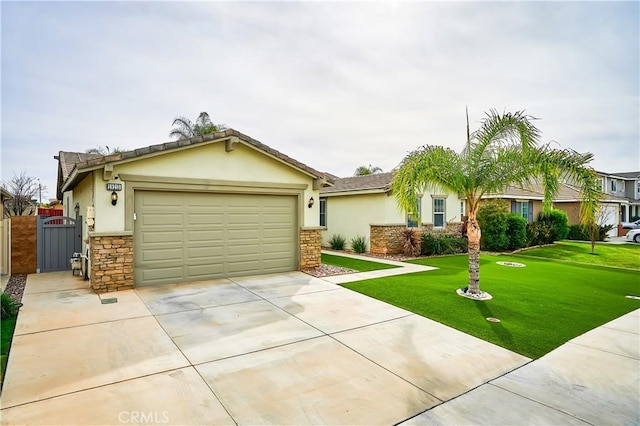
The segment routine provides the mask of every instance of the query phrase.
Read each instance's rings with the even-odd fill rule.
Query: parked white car
[[[626,239],[630,241],[633,241],[637,243],[640,243],[640,229],[633,229],[626,234]]]
[[[633,222],[622,222],[621,224],[623,229],[640,229],[640,220],[637,220]]]

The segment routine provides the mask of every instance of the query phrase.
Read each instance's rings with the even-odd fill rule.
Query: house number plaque
[[[106,185],[106,189],[109,191],[121,191],[122,189],[122,184],[120,183],[107,183]]]

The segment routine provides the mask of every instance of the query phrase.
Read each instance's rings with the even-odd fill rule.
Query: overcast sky
[[[560,147],[593,152],[595,169],[612,172],[640,170],[639,2],[428,2],[334,3],[286,2],[239,3],[235,2],[52,2],[1,2],[2,67],[2,116],[1,177],[4,182],[23,169],[49,187],[48,195],[54,198],[58,150],[81,151],[98,145],[131,149],[169,141],[172,119],[182,115],[194,120],[202,110],[208,112],[215,123],[223,123],[317,169],[341,176],[350,176],[358,166],[372,164],[388,171],[398,164],[406,153],[427,143],[461,149],[466,139],[465,108],[468,104],[472,131],[488,109],[515,111],[524,109],[537,118],[544,141],[557,141]]]

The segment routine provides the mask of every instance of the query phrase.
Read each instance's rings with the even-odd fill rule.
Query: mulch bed
[[[16,302],[21,303],[24,291],[26,285],[27,275],[23,274],[15,274],[10,277],[7,283],[4,293],[11,295]]]

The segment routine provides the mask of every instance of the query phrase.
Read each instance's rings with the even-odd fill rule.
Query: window
[[[444,227],[445,223],[445,198],[433,198],[433,223],[434,227]]]
[[[407,212],[407,228],[415,228],[420,226],[421,220],[421,211],[422,197],[417,197],[416,204],[413,212]]]
[[[320,220],[320,226],[322,227],[326,227],[327,205],[327,199],[325,198],[320,198],[320,206],[319,210]]]
[[[606,192],[606,179],[605,177],[601,177],[600,179],[601,187],[602,192]]]
[[[617,192],[617,181],[613,179],[612,178],[610,188],[612,192]]]
[[[462,217],[465,216],[465,203],[464,201],[460,201],[460,213],[461,219],[462,221]]]
[[[636,190],[637,194],[640,194],[640,181],[637,181],[636,184]]]
[[[520,214],[524,218],[529,222],[532,222],[533,214],[533,209],[532,202],[524,200],[517,200],[512,202],[512,212]]]

